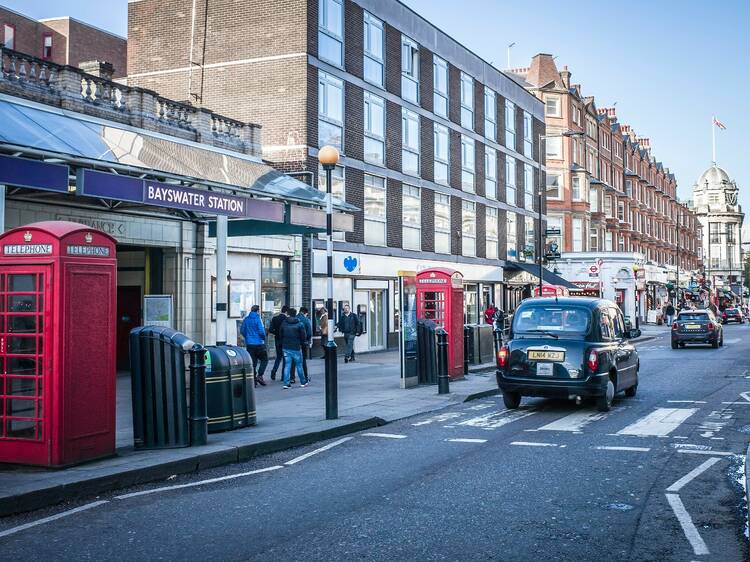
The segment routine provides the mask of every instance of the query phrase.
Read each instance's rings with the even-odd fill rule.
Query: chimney
[[[570,89],[570,81],[571,73],[568,69],[568,65],[565,65],[563,71],[560,72],[560,76],[562,81],[563,86],[567,89]]]
[[[556,66],[552,54],[539,53],[533,57],[525,79],[534,86],[539,87],[549,84],[551,81],[558,85],[560,78],[560,74]]]
[[[651,146],[650,145],[650,139],[648,138],[639,138],[637,139],[640,145],[644,148],[650,153]]]
[[[113,77],[114,68],[112,64],[108,62],[94,60],[94,61],[79,62],[79,68],[86,73],[106,80],[111,81]]]

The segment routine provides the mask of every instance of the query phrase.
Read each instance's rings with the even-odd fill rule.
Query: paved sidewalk
[[[119,377],[117,383],[117,453],[115,457],[61,470],[54,470],[0,465],[0,516],[55,504],[69,499],[166,478],[172,475],[221,465],[381,425],[396,420],[439,409],[455,403],[498,393],[493,370],[468,375],[465,380],[451,383],[450,395],[437,395],[437,386],[423,386],[405,390],[400,388],[400,371],[397,352],[360,355],[354,364],[339,363],[339,420],[325,421],[324,368],[321,358],[308,361],[312,383],[304,389],[297,386],[283,391],[279,378],[274,382],[269,380],[270,369],[266,373],[267,386],[256,388],[257,426],[209,435],[209,443],[202,447],[145,451],[132,448],[132,423],[129,376]]]

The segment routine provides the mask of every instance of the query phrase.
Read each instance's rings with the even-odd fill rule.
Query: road
[[[741,481],[750,428],[750,380],[750,325],[725,327],[725,347],[670,350],[667,331],[657,339],[640,344],[641,378],[637,398],[617,397],[611,413],[597,413],[593,405],[525,398],[520,411],[505,411],[500,397],[491,397],[328,442],[254,459],[248,462],[152,484],[0,521],[0,551],[4,560],[220,560],[496,560],[569,560],[740,561],[750,559],[745,525],[747,518]]]

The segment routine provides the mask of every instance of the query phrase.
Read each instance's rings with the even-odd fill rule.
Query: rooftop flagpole
[[[715,116],[712,116],[711,128],[712,132],[712,162],[715,166],[716,162],[716,139],[715,134],[716,124],[716,120]]]

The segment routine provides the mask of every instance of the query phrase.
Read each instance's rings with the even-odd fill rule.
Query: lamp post
[[[337,381],[337,348],[334,340],[333,301],[333,252],[332,229],[332,171],[335,167],[339,159],[339,151],[333,146],[324,146],[319,151],[318,158],[326,174],[326,243],[327,265],[327,301],[326,305],[328,313],[327,341],[325,345],[325,385],[326,419],[338,419]]]

